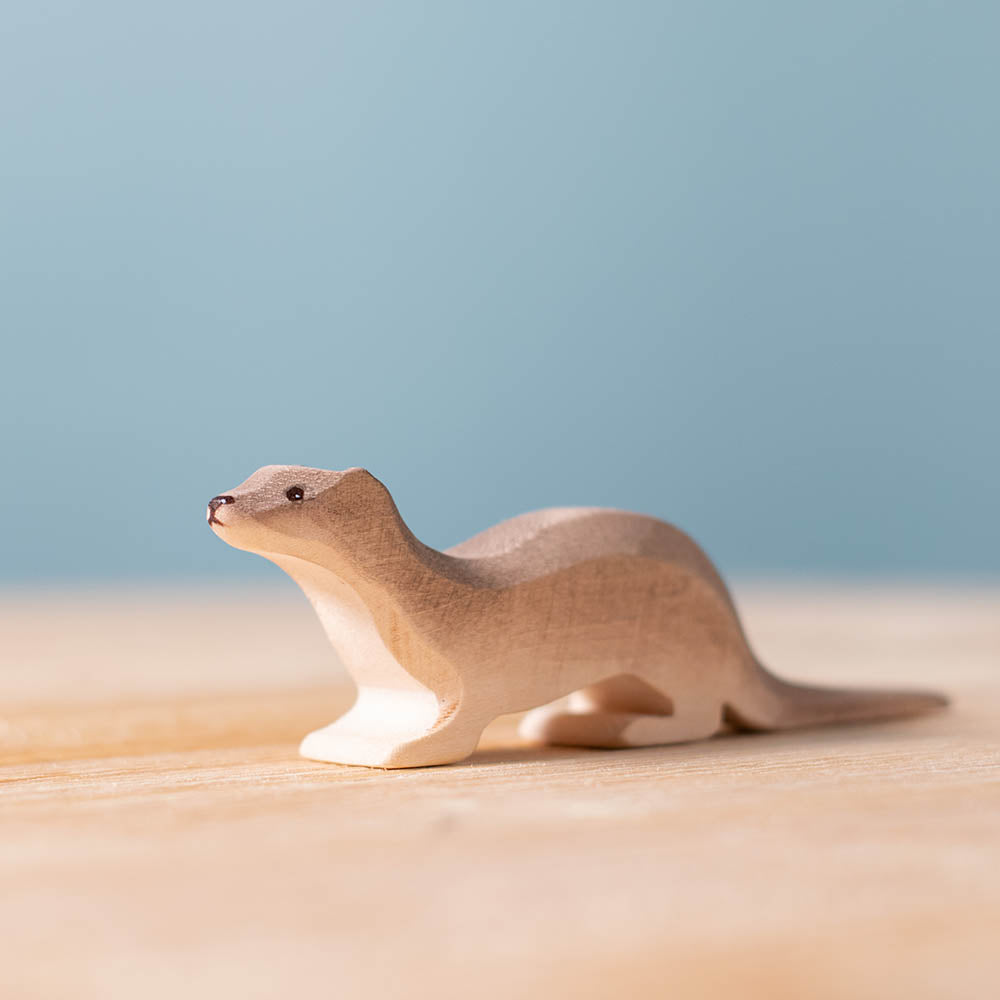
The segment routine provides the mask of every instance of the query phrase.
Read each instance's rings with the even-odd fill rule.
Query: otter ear
[[[350,482],[354,483],[360,483],[374,478],[367,470],[361,467],[352,467],[342,471],[339,482],[344,483]]]
[[[352,467],[341,471],[336,474],[332,485],[338,490],[347,487],[359,490],[363,490],[372,482],[377,482],[371,474],[365,469],[361,467]]]
[[[366,469],[359,467],[354,467],[344,471],[338,483],[338,487],[342,488],[346,486],[363,494],[384,493],[388,494],[388,489],[374,476]]]

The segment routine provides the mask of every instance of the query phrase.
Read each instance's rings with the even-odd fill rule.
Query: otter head
[[[261,468],[236,488],[209,501],[207,519],[213,531],[234,547],[266,555],[292,556],[313,561],[323,552],[349,545],[361,522],[370,522],[384,512],[386,499],[393,506],[385,487],[364,469],[353,468],[342,471],[331,471],[305,467],[272,465]]]

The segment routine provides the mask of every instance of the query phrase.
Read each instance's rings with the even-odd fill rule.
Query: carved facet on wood
[[[386,487],[362,468],[332,471],[294,466],[266,466],[237,487],[209,502],[208,524],[228,544],[263,555],[287,572],[306,593],[359,692],[346,714],[303,739],[301,754],[315,760],[391,768],[458,762],[474,750],[484,726],[499,715],[533,709],[522,721],[522,735],[541,743],[611,748],[644,746],[705,739],[727,726],[750,730],[770,730],[916,714],[945,705],[946,698],[931,692],[817,688],[786,683],[764,669],[750,649],[727,588],[705,553],[681,530],[650,516],[598,508],[551,508],[509,519],[442,553],[421,543],[405,525]]]

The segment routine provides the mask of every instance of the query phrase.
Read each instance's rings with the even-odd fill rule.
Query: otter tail
[[[938,693],[915,690],[892,690],[813,687],[788,683],[771,674],[758,664],[754,663],[738,695],[727,706],[726,719],[739,728],[755,730],[778,730],[826,724],[880,720],[921,714],[948,706],[948,698]]]

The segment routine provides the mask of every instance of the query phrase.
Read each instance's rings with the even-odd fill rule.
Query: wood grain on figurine
[[[536,708],[522,721],[522,734],[541,743],[606,748],[647,746],[706,739],[727,726],[751,730],[771,730],[917,714],[946,704],[944,697],[930,692],[816,688],[785,683],[764,669],[749,647],[725,584],[702,550],[685,533],[652,517],[601,508],[552,508],[510,519],[442,553],[420,543],[405,525],[387,489],[363,468],[329,471],[293,466],[266,466],[237,487],[209,502],[208,523],[228,544],[263,555],[287,572],[305,592],[358,689],[354,705],[333,723],[306,736],[301,754],[320,761],[393,768],[440,764],[460,760],[474,751],[484,726],[499,715]]]

